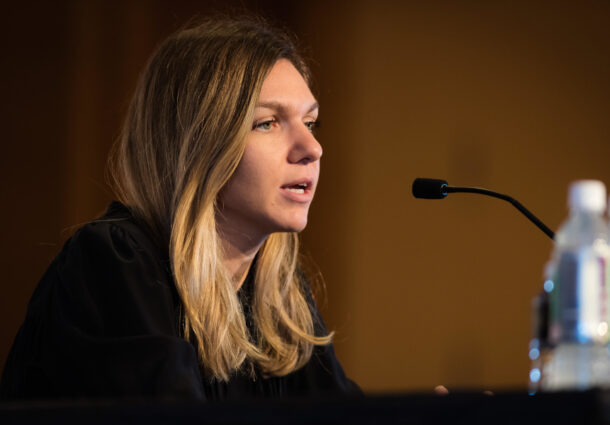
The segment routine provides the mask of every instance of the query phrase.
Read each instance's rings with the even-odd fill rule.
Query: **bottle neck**
[[[603,212],[594,210],[572,209],[568,218],[562,224],[556,234],[555,240],[557,245],[565,247],[572,246],[578,246],[584,244],[589,244],[600,238],[607,241],[608,233],[608,225],[603,216]]]
[[[602,210],[595,210],[576,207],[571,207],[569,213],[570,217],[577,216],[581,216],[602,217],[606,211]]]

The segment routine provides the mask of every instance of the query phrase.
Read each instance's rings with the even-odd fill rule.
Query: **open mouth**
[[[298,184],[283,186],[283,188],[291,192],[299,194],[304,194],[305,192],[308,188],[308,183],[296,183]]]

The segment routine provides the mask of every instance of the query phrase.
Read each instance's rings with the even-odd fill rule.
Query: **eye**
[[[255,130],[270,131],[276,121],[275,119],[270,119],[272,120],[267,120],[262,122],[254,123],[253,128],[251,129]]]
[[[314,133],[317,128],[318,130],[319,126],[319,121],[309,121],[304,123],[305,125],[311,133]]]

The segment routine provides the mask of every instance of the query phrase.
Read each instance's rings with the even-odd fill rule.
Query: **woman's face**
[[[322,149],[312,133],[318,114],[318,105],[307,84],[290,61],[282,59],[275,64],[264,81],[254,113],[254,121],[246,142],[245,152],[234,174],[220,194],[220,222],[223,231],[258,239],[263,238],[274,232],[297,232],[305,229],[309,209],[318,181]]]

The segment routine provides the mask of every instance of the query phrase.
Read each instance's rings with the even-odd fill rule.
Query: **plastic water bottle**
[[[608,242],[608,227],[604,218],[606,207],[606,189],[602,182],[592,180],[576,181],[570,186],[568,200],[570,215],[556,234],[553,255],[546,269],[545,289],[549,297],[549,316],[548,341],[551,352],[541,370],[540,388],[545,391],[566,390],[582,390],[595,387],[610,388],[610,353],[608,345],[610,335],[608,327],[610,322],[609,272],[610,250]]]

